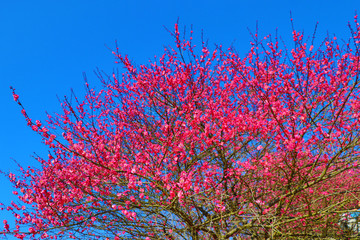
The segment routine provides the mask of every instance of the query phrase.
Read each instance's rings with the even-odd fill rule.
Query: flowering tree
[[[62,104],[63,112],[49,117],[47,124],[31,120],[14,91],[14,99],[20,106],[29,126],[43,137],[44,142],[51,150],[48,158],[38,158],[42,168],[22,169],[23,175],[19,176],[10,173],[9,178],[20,191],[15,193],[21,202],[7,207],[16,217],[16,226],[10,226],[5,220],[3,234],[12,234],[18,238],[139,239],[309,239],[355,235],[354,230],[342,228],[339,222],[344,214],[356,210],[359,204],[360,82],[360,27],[355,17],[355,29],[350,28],[352,36],[347,44],[339,46],[335,38],[326,38],[317,51],[299,32],[293,31],[294,48],[289,51],[270,38],[259,40],[256,35],[249,53],[241,59],[231,48],[225,51],[219,46],[212,52],[204,44],[199,55],[190,39],[181,39],[177,24],[174,33],[176,48],[167,48],[162,56],[149,65],[134,66],[127,57],[114,50],[117,61],[125,67],[124,73],[109,76],[99,73],[103,86],[102,91],[95,91],[87,84],[88,90],[84,101],[70,102],[67,97]]]

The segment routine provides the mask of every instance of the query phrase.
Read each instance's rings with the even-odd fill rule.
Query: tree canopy
[[[319,47],[315,47],[311,38],[305,38],[301,32],[293,31],[293,46],[290,50],[271,35],[261,39],[255,34],[248,53],[242,58],[233,48],[223,49],[220,45],[211,50],[205,43],[196,48],[191,37],[185,38],[180,35],[177,23],[172,34],[175,40],[174,47],[165,48],[163,55],[147,65],[136,66],[116,48],[113,53],[117,62],[125,69],[109,75],[97,72],[103,87],[99,92],[86,83],[87,93],[84,99],[79,99],[74,95],[63,100],[61,113],[50,116],[46,123],[32,120],[13,89],[14,99],[20,106],[29,126],[43,137],[43,141],[50,149],[49,157],[39,157],[40,168],[24,168],[20,177],[10,172],[9,177],[18,191],[19,202],[7,207],[17,219],[14,227],[5,221],[3,234],[20,238],[69,239],[224,239],[304,239],[350,237],[357,234],[350,225],[342,224],[344,216],[359,209],[360,79],[360,26],[355,17],[349,41],[340,45],[335,37],[327,36]]]

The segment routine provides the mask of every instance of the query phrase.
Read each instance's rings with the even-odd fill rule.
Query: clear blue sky
[[[327,31],[341,38],[347,38],[349,34],[347,22],[352,21],[356,10],[360,10],[359,0],[346,1],[324,0],[282,1],[258,0],[235,0],[231,1],[199,0],[158,1],[154,0],[85,0],[49,0],[33,1],[18,0],[14,1],[2,1],[0,7],[0,98],[2,109],[0,117],[1,135],[0,142],[1,170],[15,172],[17,167],[12,158],[25,166],[37,164],[31,156],[35,153],[47,157],[47,150],[41,143],[41,139],[27,127],[18,107],[13,101],[9,85],[15,87],[23,104],[32,119],[45,120],[45,111],[52,113],[60,110],[57,96],[62,97],[69,94],[72,87],[80,98],[84,93],[82,72],[85,72],[93,85],[99,85],[93,72],[97,67],[110,74],[115,65],[113,56],[106,46],[113,48],[116,39],[121,52],[125,53],[138,64],[145,63],[155,55],[160,55],[164,45],[172,44],[172,39],[163,26],[172,29],[178,18],[180,18],[180,27],[193,25],[195,32],[199,34],[202,28],[211,46],[216,43],[226,46],[232,44],[241,54],[248,51],[250,38],[247,28],[254,30],[257,20],[261,36],[275,32],[276,27],[285,40],[289,39],[291,31],[290,22],[290,11],[292,11],[296,29],[303,30],[308,34],[312,34],[315,25],[318,21],[318,39],[322,39]],[[0,176],[0,202],[7,203],[14,199],[11,186],[4,177]],[[0,227],[4,218],[12,219],[6,212],[0,212]]]

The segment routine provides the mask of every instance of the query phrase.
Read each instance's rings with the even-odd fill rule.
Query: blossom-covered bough
[[[224,50],[220,47],[210,51],[205,44],[197,50],[190,39],[181,38],[176,24],[174,33],[176,48],[167,48],[162,56],[148,65],[135,66],[116,49],[113,54],[126,70],[109,76],[98,73],[104,87],[98,92],[86,84],[88,90],[84,100],[71,101],[66,97],[62,104],[63,112],[49,117],[46,124],[30,119],[14,91],[14,99],[20,106],[29,126],[43,136],[44,142],[50,149],[48,158],[38,158],[42,168],[24,168],[22,176],[8,175],[18,190],[19,202],[7,207],[17,219],[15,224],[5,222],[3,234],[19,238],[74,239],[303,239],[352,237],[358,233],[341,228],[339,223],[344,213],[359,208],[360,78],[360,27],[355,17],[355,27],[350,28],[352,35],[348,43],[340,47],[335,38],[327,37],[317,49],[298,32],[293,32],[294,48],[290,50],[280,47],[277,41],[256,38],[248,54],[242,58],[233,49]]]

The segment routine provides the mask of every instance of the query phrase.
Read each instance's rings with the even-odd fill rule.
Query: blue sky
[[[110,74],[115,66],[114,59],[108,47],[114,48],[116,39],[121,52],[126,54],[138,64],[145,63],[155,55],[162,54],[163,46],[171,44],[173,40],[164,27],[172,29],[178,18],[180,19],[180,27],[193,25],[195,36],[199,36],[202,29],[210,47],[216,43],[225,46],[232,44],[241,53],[248,52],[250,37],[247,28],[254,30],[258,20],[260,36],[276,31],[287,41],[291,38],[290,11],[292,11],[296,30],[305,30],[305,34],[312,34],[315,24],[319,22],[317,34],[319,41],[328,32],[340,38],[348,38],[349,32],[347,25],[348,21],[352,21],[355,13],[360,7],[358,0],[340,2],[332,0],[273,1],[265,0],[254,1],[230,0],[215,1],[211,0],[192,1],[188,0],[175,1],[123,0],[82,1],[78,0],[50,0],[32,1],[18,0],[16,1],[2,1],[0,7],[0,99],[2,106],[0,117],[1,134],[0,143],[0,170],[16,172],[17,167],[13,159],[25,166],[37,164],[31,156],[35,153],[41,156],[47,156],[47,150],[41,143],[41,138],[28,128],[18,106],[13,100],[9,86],[13,86],[32,119],[44,120],[46,116],[45,112],[54,113],[60,110],[58,99],[70,94],[70,88],[81,98],[84,93],[83,71],[87,74],[90,83],[95,86],[100,86],[93,72],[97,67]],[[14,199],[11,186],[5,178],[0,175],[0,202],[7,203]],[[5,212],[0,212],[0,228],[5,217],[11,222],[11,216]]]

